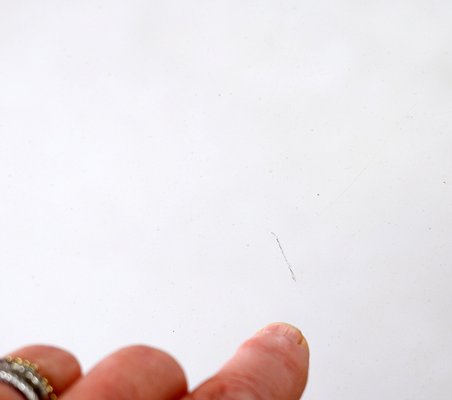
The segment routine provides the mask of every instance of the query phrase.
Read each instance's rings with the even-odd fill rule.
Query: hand
[[[241,345],[231,360],[215,375],[203,383],[191,393],[187,392],[187,383],[182,369],[171,356],[159,350],[145,346],[132,346],[121,349],[100,362],[86,375],[82,377],[79,363],[70,353],[54,347],[44,346],[28,346],[10,354],[13,357],[20,357],[40,365],[38,372],[49,380],[60,400],[194,400],[292,400],[299,399],[306,384],[309,361],[309,352],[307,343],[299,330],[287,324],[278,323],[269,325]],[[24,396],[8,385],[0,382],[0,400],[24,400]]]

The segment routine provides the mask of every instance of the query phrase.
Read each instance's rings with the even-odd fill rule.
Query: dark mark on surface
[[[291,273],[292,278],[296,283],[296,278],[293,270],[292,267],[289,262],[282,247],[278,237],[274,232],[270,232],[275,238],[286,263]]]

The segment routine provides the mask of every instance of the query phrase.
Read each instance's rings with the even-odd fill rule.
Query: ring
[[[57,398],[53,391],[53,387],[49,383],[47,379],[39,374],[37,365],[27,360],[24,360],[18,357],[14,358],[9,356],[3,359],[0,359],[0,381],[8,384],[18,391],[28,400],[56,400]]]

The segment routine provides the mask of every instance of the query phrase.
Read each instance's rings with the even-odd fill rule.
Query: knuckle
[[[166,352],[152,347],[139,344],[141,345],[132,345],[121,349],[113,356],[118,364],[127,365],[140,372],[140,374],[171,374],[174,380],[180,382],[185,382],[185,375],[183,369],[175,358]]]
[[[170,365],[172,366],[177,365],[179,368],[179,365],[175,359],[169,354],[161,350],[157,349],[144,345],[132,345],[122,349],[117,352],[117,355],[123,359],[125,358],[129,362],[139,363],[144,366],[147,365],[153,365],[157,364],[162,365]]]

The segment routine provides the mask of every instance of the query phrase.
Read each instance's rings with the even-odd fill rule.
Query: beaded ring
[[[38,369],[38,365],[22,358],[9,356],[3,359],[0,359],[0,382],[4,382],[10,385],[20,392],[27,400],[57,400],[57,397],[47,379],[39,374]]]

